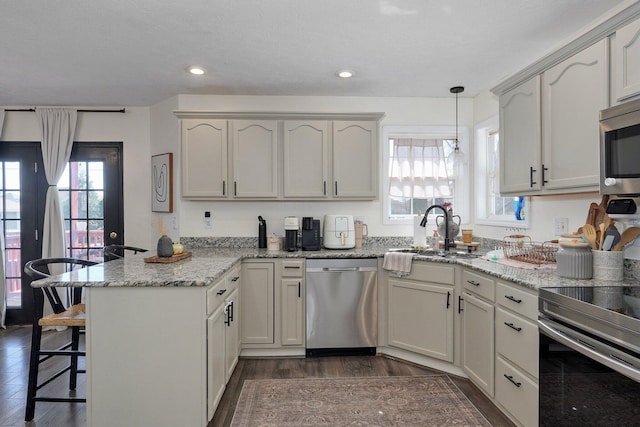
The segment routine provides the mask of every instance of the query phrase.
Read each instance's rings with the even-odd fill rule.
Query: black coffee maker
[[[319,250],[321,249],[320,236],[320,220],[313,219],[312,217],[303,217],[302,222],[302,250],[308,251]]]

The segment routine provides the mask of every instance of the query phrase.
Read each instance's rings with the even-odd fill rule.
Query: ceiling
[[[609,10],[630,4],[631,0],[198,0],[162,1],[152,0],[66,1],[33,0],[0,2],[0,106],[148,106],[178,94],[382,96],[451,96],[449,88],[460,84],[467,88],[460,96],[473,96],[552,51],[587,27]],[[201,65],[209,72],[199,78],[185,73],[186,66]],[[339,69],[353,70],[356,76],[345,80],[334,76]]]

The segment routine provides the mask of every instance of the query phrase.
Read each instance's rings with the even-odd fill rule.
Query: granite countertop
[[[200,248],[188,249],[194,254],[190,257],[174,263],[144,263],[145,254],[129,255],[122,259],[115,260],[32,282],[34,287],[206,287],[212,284],[244,259],[295,258],[363,258],[382,257],[390,248],[378,246],[373,246],[360,249],[308,251],[271,251],[255,248]],[[456,257],[457,256],[443,257],[435,255],[414,255],[414,262],[425,261],[457,264],[533,289],[545,286],[593,286],[597,284],[590,280],[576,280],[559,277],[555,272],[555,268],[547,266],[539,268],[520,268],[502,264],[482,258]],[[621,284],[621,282],[597,282],[603,285]]]

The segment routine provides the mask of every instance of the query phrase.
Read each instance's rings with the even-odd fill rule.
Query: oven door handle
[[[538,325],[541,333],[574,350],[593,360],[598,362],[640,383],[640,370],[635,367],[632,363],[621,358],[613,354],[614,348],[609,352],[610,347],[603,343],[599,344],[606,349],[608,354],[605,354],[598,350],[594,350],[591,346],[587,344],[589,338],[576,331],[566,328],[548,319],[538,318]],[[569,330],[574,336],[568,335]]]

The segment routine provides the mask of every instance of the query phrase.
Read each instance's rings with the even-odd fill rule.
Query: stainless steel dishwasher
[[[361,354],[375,354],[377,342],[377,258],[358,258],[354,259],[306,259],[306,356]]]

